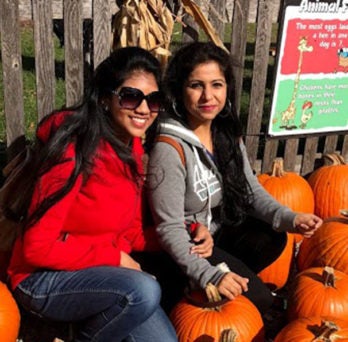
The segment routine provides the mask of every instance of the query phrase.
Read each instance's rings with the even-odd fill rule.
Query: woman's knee
[[[141,272],[141,276],[137,282],[135,290],[136,290],[137,298],[141,303],[145,304],[145,303],[150,307],[156,307],[159,305],[161,297],[161,288],[159,284],[155,278],[148,274]]]

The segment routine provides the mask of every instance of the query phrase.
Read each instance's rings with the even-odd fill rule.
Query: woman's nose
[[[205,87],[203,90],[202,97],[203,95],[204,99],[211,99],[213,97],[213,93],[211,88],[209,87]]]
[[[151,112],[150,108],[149,107],[146,99],[144,98],[139,105],[135,110],[137,113],[143,114],[147,114]]]

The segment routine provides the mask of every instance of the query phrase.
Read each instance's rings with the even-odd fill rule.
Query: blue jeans
[[[115,342],[120,341],[135,342],[164,341],[168,342],[177,341],[176,333],[168,318],[159,305],[161,294],[159,284],[147,273],[120,267],[93,267],[82,270],[70,272],[62,271],[42,271],[34,273],[19,284],[14,292],[14,296],[20,305],[25,309],[44,318],[57,321],[75,322],[77,329],[74,341],[79,342]]]

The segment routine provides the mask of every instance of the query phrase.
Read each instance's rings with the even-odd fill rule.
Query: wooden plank
[[[342,155],[344,158],[347,164],[348,162],[348,135],[345,135],[344,137],[342,149]]]
[[[326,137],[325,142],[323,154],[330,153],[334,153],[336,150],[336,148],[338,140],[338,135],[330,135]]]
[[[68,107],[76,103],[82,98],[83,94],[84,57],[83,56],[83,27],[82,4],[82,0],[64,1],[64,32],[65,40],[64,44],[65,48],[65,73],[66,103]]]
[[[93,23],[94,55],[93,59],[95,68],[106,58],[110,55],[112,38],[111,33],[111,13],[110,6],[108,2],[104,0],[94,0],[93,5]]]
[[[262,174],[263,173],[270,172],[272,168],[273,161],[277,156],[278,144],[278,140],[273,139],[269,139],[267,140],[266,140],[263,157],[261,169]]]
[[[183,18],[183,21],[185,25],[183,28],[182,33],[182,43],[189,43],[194,41],[198,41],[199,33],[199,27],[198,25],[191,16],[187,15]]]
[[[183,20],[184,25],[182,31],[182,43],[188,43],[199,40],[199,26],[190,14],[184,13],[182,20]],[[199,6],[203,6],[202,5],[200,0],[195,0],[197,1],[193,1]]]
[[[33,7],[34,29],[35,61],[36,76],[37,98],[38,120],[42,118],[53,110],[55,106],[55,76],[54,53],[53,37],[52,18],[52,7],[51,0],[33,0],[32,3]]]
[[[249,110],[247,127],[246,146],[251,164],[252,166],[257,157],[259,141],[259,137],[263,112],[267,75],[269,56],[269,47],[271,42],[272,26],[272,18],[268,0],[260,0],[259,5],[259,13],[258,17],[256,41],[255,46],[252,84],[251,89]]]
[[[306,175],[313,171],[315,166],[315,160],[317,152],[318,142],[319,138],[317,137],[307,137],[305,141],[305,144],[303,156],[301,171],[301,175]]]
[[[233,58],[236,62],[237,66],[234,67],[236,98],[235,100],[238,113],[240,112],[240,108],[242,91],[243,86],[244,66],[246,49],[247,39],[247,27],[249,4],[249,0],[235,0],[234,8],[233,12],[232,23],[231,44],[230,51]]]
[[[19,10],[21,20],[33,20],[32,13],[32,7],[31,0],[19,0]],[[63,19],[63,4],[69,1],[57,0],[52,0],[52,10],[54,19]],[[83,18],[87,19],[88,18],[92,18],[92,0],[83,0]],[[108,0],[111,8],[112,13],[115,13],[118,9],[118,7],[115,0]]]
[[[4,110],[6,122],[6,130],[7,146],[11,146],[16,141],[21,140],[24,135],[24,115],[23,92],[22,65],[20,39],[19,13],[18,6],[18,0],[1,0],[0,6],[1,18],[1,51],[4,92]]]
[[[299,143],[299,139],[295,138],[291,138],[286,140],[284,156],[284,166],[285,170],[295,172],[296,160],[297,162],[296,158],[298,150]]]
[[[208,18],[212,25],[215,29],[221,40],[224,41],[225,24],[224,15],[226,11],[226,1],[222,2],[220,1],[222,0],[211,0],[209,3],[209,13]]]

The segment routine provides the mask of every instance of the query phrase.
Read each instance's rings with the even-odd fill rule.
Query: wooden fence
[[[251,164],[257,173],[269,171],[275,157],[280,156],[284,158],[285,169],[305,175],[317,167],[318,161],[323,153],[339,152],[347,161],[348,157],[348,135],[329,135],[282,139],[267,139],[263,122],[268,114],[264,110],[265,99],[269,96],[266,92],[266,84],[272,84],[273,74],[270,70],[270,50],[272,29],[278,18],[280,0],[231,0],[233,9],[231,16],[232,31],[228,45],[232,55],[241,65],[245,65],[247,52],[250,48],[247,44],[247,28],[251,10],[256,3],[255,43],[251,47],[253,56],[252,77],[247,79],[243,68],[236,68],[237,105],[240,109],[242,90],[250,93],[247,113],[243,113],[243,123],[245,120],[245,140]],[[93,53],[91,57],[94,67],[110,54],[111,22],[114,7],[109,0],[64,0],[62,4],[62,15],[64,19],[65,49],[65,81],[67,106],[74,103],[83,95],[84,83],[83,25],[86,2],[90,4],[90,11],[93,22]],[[20,36],[20,25],[19,0],[1,0],[0,8],[1,46],[2,55],[7,143],[9,150],[16,151],[16,146],[23,143],[24,127],[23,82]],[[34,31],[38,120],[54,109],[55,95],[55,58],[54,54],[52,20],[56,16],[52,8],[53,0],[31,0]],[[207,15],[222,37],[224,31],[226,3],[219,0],[195,0],[198,3],[208,4]],[[184,17],[187,27],[183,28],[182,41],[197,39],[197,26],[190,17]],[[169,6],[174,6],[175,0],[167,0]]]

